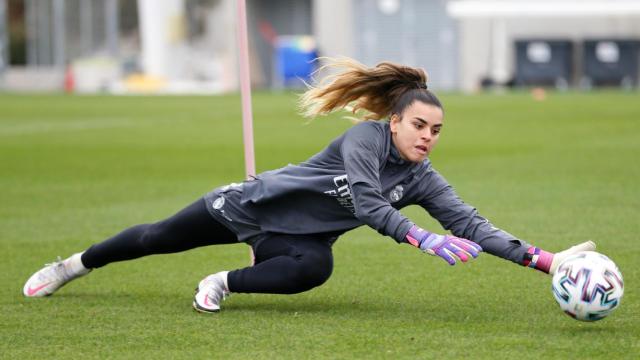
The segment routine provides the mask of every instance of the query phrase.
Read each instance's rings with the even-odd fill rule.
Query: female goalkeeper
[[[40,297],[52,294],[67,282],[113,262],[135,259],[147,255],[179,252],[202,246],[243,242],[251,245],[256,258],[253,266],[209,275],[199,282],[193,304],[194,309],[203,312],[219,311],[221,300],[229,293],[264,293],[291,294],[309,290],[324,283],[331,275],[333,264],[331,246],[341,234],[364,224],[395,240],[441,258],[451,265],[477,257],[481,251],[552,274],[562,259],[575,252],[595,249],[591,241],[555,254],[534,247],[495,227],[472,207],[461,200],[443,177],[432,167],[428,157],[437,144],[443,125],[443,108],[437,97],[427,88],[424,70],[384,62],[370,69],[350,59],[333,60],[327,67],[340,72],[302,94],[301,105],[305,116],[311,118],[349,107],[362,120],[305,162],[262,173],[248,181],[217,188],[169,218],[152,224],[137,225],[66,259],[46,266],[31,277],[22,289],[25,296]],[[398,209],[417,203],[454,235],[440,235],[421,228],[400,213]]]

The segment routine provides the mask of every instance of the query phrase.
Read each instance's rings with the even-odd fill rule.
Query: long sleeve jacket
[[[249,207],[263,231],[297,234],[334,232],[341,233],[362,225],[367,225],[384,235],[390,236],[398,242],[403,242],[413,222],[401,214],[399,209],[414,204],[420,205],[446,229],[456,236],[471,240],[481,245],[486,252],[517,262],[521,261],[528,245],[510,234],[495,227],[472,206],[462,201],[448,183],[431,165],[429,159],[417,164],[403,160],[393,144],[389,125],[387,121],[373,122],[369,121],[355,125],[319,153],[299,165],[290,165],[260,174],[254,179],[243,184],[242,204]]]

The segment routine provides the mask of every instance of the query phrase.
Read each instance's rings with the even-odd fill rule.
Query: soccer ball
[[[570,316],[581,321],[596,321],[605,317],[618,307],[624,292],[624,288],[622,275],[614,262],[604,255],[591,251],[585,251],[571,256],[564,260],[558,267],[552,279],[552,292],[561,309]]]

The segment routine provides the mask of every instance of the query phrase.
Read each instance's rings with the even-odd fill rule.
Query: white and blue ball
[[[571,256],[564,260],[558,267],[552,279],[552,292],[561,309],[570,316],[580,321],[597,321],[607,316],[619,306],[624,292],[624,288],[622,275],[615,263],[604,255],[591,251],[585,251]]]

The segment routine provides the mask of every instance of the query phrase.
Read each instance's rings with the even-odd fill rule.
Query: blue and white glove
[[[410,230],[406,236],[407,242],[412,245],[431,255],[439,256],[452,265],[456,265],[456,258],[458,258],[463,262],[467,262],[470,257],[476,258],[482,250],[479,245],[469,240],[449,235],[440,235],[432,233],[414,225]]]

